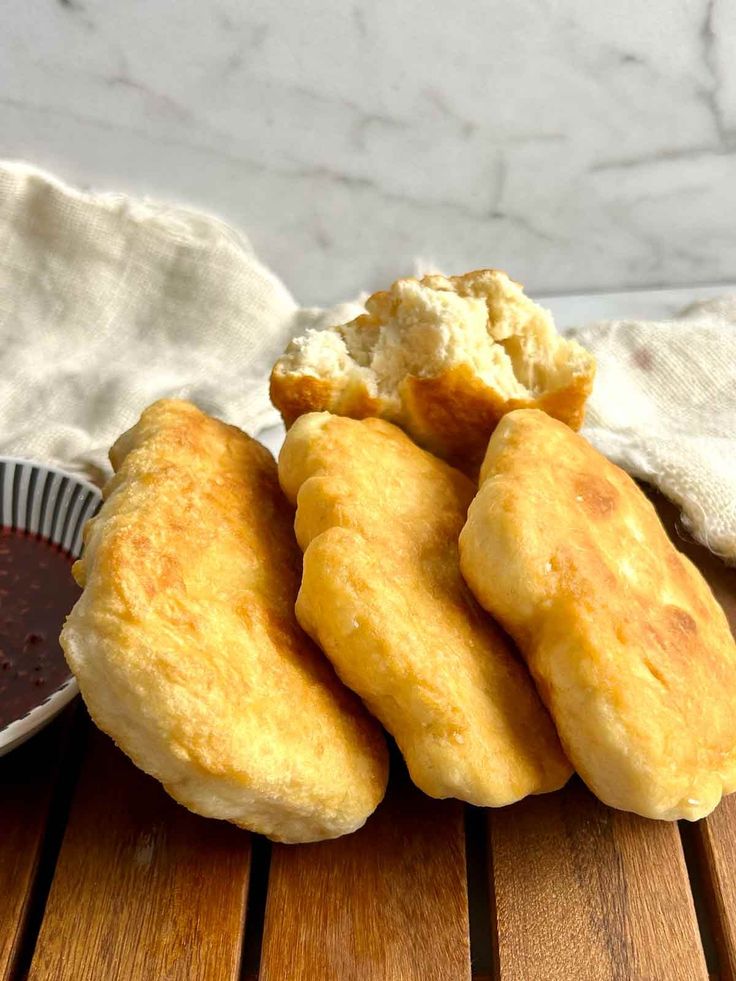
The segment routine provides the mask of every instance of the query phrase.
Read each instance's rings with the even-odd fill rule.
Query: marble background
[[[0,155],[32,161],[86,187],[127,190],[204,207],[241,228],[302,303],[326,304],[383,284],[423,259],[452,273],[487,264],[505,268],[537,294],[736,281],[736,4],[731,0],[597,0],[461,0],[441,5],[418,0],[279,1],[202,0],[4,0],[0,9]]]

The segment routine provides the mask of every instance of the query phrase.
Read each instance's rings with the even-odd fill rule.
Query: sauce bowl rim
[[[25,741],[49,722],[78,694],[79,690],[75,677],[71,674],[40,702],[23,715],[0,728],[0,756],[4,755]],[[28,457],[0,454],[0,464],[7,464],[32,469],[65,478],[93,494],[99,505],[102,501],[102,493],[99,487],[85,477],[64,469],[64,468]],[[21,524],[19,530],[28,530]],[[4,523],[2,527],[10,527]]]

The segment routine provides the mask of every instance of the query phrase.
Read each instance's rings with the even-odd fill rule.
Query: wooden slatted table
[[[411,786],[400,763],[395,760],[388,798],[362,831],[332,843],[281,847],[229,826],[195,817],[171,801],[156,782],[136,770],[90,722],[77,704],[45,732],[0,762],[0,979],[43,981],[332,981],[570,981],[630,981],[692,981],[736,978],[736,794],[698,825],[656,823],[605,808],[575,779],[562,791],[490,813],[425,798]],[[736,574],[695,545],[677,542],[703,569],[736,629]],[[672,509],[662,508],[672,528]]]

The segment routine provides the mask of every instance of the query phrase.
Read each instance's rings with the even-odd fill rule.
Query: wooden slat
[[[94,730],[83,764],[30,972],[31,981],[78,981],[83,978],[128,981],[215,979],[222,981],[238,978],[250,862],[250,834],[225,824],[196,817],[172,801],[155,781],[138,771],[102,734]]]
[[[699,822],[696,831],[699,841],[704,885],[709,903],[713,933],[717,945],[722,976],[723,980],[736,978],[736,795],[726,798],[706,820]]]
[[[274,846],[267,901],[260,981],[418,981],[461,981],[470,977],[467,898],[462,805],[454,801],[433,801],[413,789],[403,775],[393,780],[386,800],[361,831],[336,841],[302,846]]]
[[[643,979],[650,981],[697,981],[708,977],[700,939],[677,824],[648,820],[605,807],[576,778],[562,792],[526,800],[491,816],[492,884],[495,893],[498,977],[504,981],[545,981]]]
[[[66,750],[74,709],[70,708],[45,731],[0,760],[0,969],[0,980],[5,981],[13,976],[22,936],[26,926],[31,898],[48,823],[51,804],[59,773],[60,762]]]
[[[712,815],[695,826],[694,835],[699,847],[702,877],[710,914],[710,922],[718,949],[722,978],[736,978],[736,794],[725,799]],[[658,507],[676,545],[698,565],[725,611],[736,637],[736,569],[726,567],[724,563],[705,549],[674,532],[676,510],[672,506],[659,502]],[[736,711],[736,693],[734,693],[734,711]]]

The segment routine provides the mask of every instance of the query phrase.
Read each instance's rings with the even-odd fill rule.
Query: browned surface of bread
[[[303,415],[289,431],[279,459],[279,478],[289,499],[297,503],[296,534],[305,551],[303,579],[297,603],[298,619],[328,655],[342,679],[355,690],[396,739],[415,783],[432,797],[456,797],[481,805],[497,806],[561,786],[571,774],[553,726],[524,667],[506,639],[474,601],[459,571],[457,541],[475,487],[467,477],[419,448],[395,426],[378,419],[359,421],[323,413]]]
[[[196,813],[225,819],[285,842],[338,836],[359,827],[383,797],[387,774],[386,748],[378,727],[297,624],[294,610],[302,558],[293,535],[293,511],[279,489],[275,460],[265,448],[236,428],[209,417],[187,402],[163,400],[146,409],[137,425],[117,441],[110,454],[116,473],[105,489],[105,504],[86,529],[84,554],[74,571],[85,591],[64,625],[61,642],[92,717],[142,769],[159,779],[172,796]]]
[[[697,568],[672,546],[651,503],[626,473],[605,459],[580,436],[544,413],[526,410],[506,415],[492,436],[481,472],[481,483],[460,538],[461,569],[477,598],[513,636],[524,654],[573,765],[598,796],[607,804],[654,818],[701,818],[736,787],[736,647],[723,612]]]

